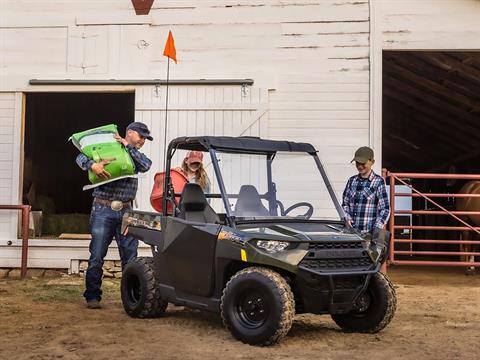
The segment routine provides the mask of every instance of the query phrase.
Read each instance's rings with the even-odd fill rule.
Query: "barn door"
[[[267,137],[268,105],[268,93],[266,89],[262,89],[237,85],[215,86],[185,86],[169,86],[167,144],[176,137],[209,135],[222,136],[252,136]],[[150,157],[153,163],[150,172],[140,175],[137,199],[139,208],[143,210],[151,210],[149,198],[153,183],[154,174],[163,170],[165,122],[165,87],[142,86],[136,89],[135,120],[143,122],[151,129],[154,141],[146,143],[142,150]],[[244,172],[255,172],[255,168],[246,163]],[[207,166],[207,171],[213,180],[213,166]],[[173,166],[180,163],[182,159],[173,158],[172,162]]]

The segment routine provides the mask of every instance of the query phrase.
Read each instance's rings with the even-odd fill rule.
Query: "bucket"
[[[154,183],[150,198],[151,205],[155,210],[159,212],[163,212],[163,208],[164,188],[163,190],[165,176],[165,172],[155,173],[154,179]],[[170,176],[173,188],[175,193],[181,193],[185,185],[188,181],[187,177],[178,169],[170,169]],[[168,214],[173,214],[172,206],[171,202],[168,202],[167,209]],[[180,196],[176,196],[175,199],[176,205],[178,206],[180,200]]]

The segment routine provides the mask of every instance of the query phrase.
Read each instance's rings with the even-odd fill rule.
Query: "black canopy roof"
[[[286,141],[270,140],[262,139],[258,137],[251,137],[247,136],[241,137],[211,136],[201,136],[197,137],[180,137],[173,140],[169,143],[169,148],[174,148],[187,150],[206,151],[213,149],[227,152],[252,153],[271,153],[279,151],[292,152],[306,152],[311,154],[316,153],[316,149],[309,143],[301,143]]]

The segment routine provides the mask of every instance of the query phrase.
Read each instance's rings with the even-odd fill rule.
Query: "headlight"
[[[276,253],[285,250],[290,244],[289,242],[270,240],[257,240],[255,245],[259,248],[264,250],[270,253]]]

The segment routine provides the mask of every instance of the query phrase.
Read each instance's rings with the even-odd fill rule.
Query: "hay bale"
[[[89,233],[89,214],[84,214],[75,213],[71,214],[47,214],[44,218],[44,229],[43,233],[47,235],[53,235],[58,236],[63,233]]]
[[[35,203],[31,204],[32,206],[32,210],[37,210],[42,211],[44,215],[47,214],[53,214],[56,212],[56,208],[54,198],[43,195],[37,195]]]
[[[39,278],[44,276],[45,270],[46,269],[27,269],[26,277],[29,278]]]
[[[8,274],[8,278],[13,279],[20,279],[21,277],[21,270],[19,269],[12,269]]]
[[[11,269],[0,269],[0,279],[2,279],[7,278],[9,273]]]

